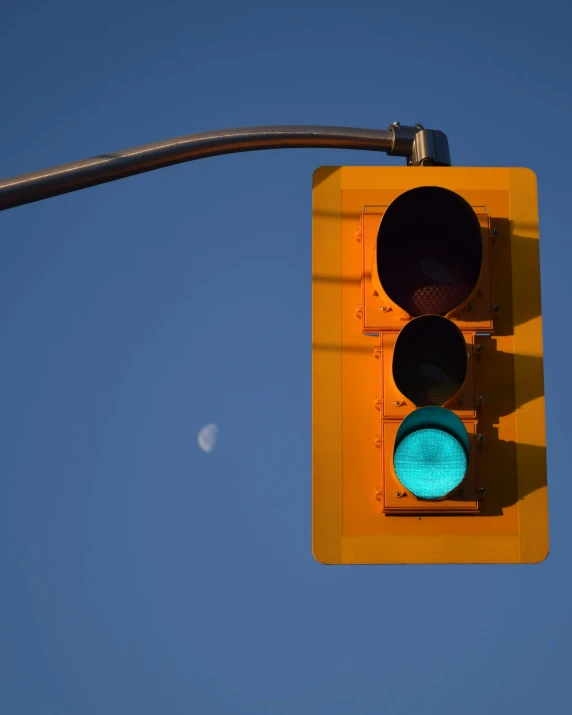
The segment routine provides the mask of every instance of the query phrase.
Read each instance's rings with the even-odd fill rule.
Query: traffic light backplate
[[[333,564],[446,563],[515,563],[543,561],[548,552],[548,528],[543,375],[536,178],[530,170],[513,168],[401,167],[322,167],[315,172],[313,183],[313,554],[319,562]]]

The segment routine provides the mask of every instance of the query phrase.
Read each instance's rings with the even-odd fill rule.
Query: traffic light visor
[[[469,444],[467,431],[459,418],[448,410],[438,407],[425,407],[413,412],[404,420],[397,433],[394,457],[394,468],[397,477],[406,489],[419,498],[426,499],[441,499],[458,487],[464,478],[468,467]]]
[[[438,186],[426,186],[412,189],[401,194],[390,204],[381,221],[377,239],[376,259],[378,276],[384,291],[393,302],[413,316],[432,314],[445,315],[465,302],[474,291],[479,280],[483,252],[480,226],[477,216],[467,201],[455,192]]]

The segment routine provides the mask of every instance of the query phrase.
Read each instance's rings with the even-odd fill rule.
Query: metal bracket
[[[408,166],[451,166],[451,161],[448,142],[446,135],[442,131],[425,129],[420,123],[413,126],[403,126],[399,122],[395,122],[387,128],[392,137],[392,146],[387,155],[406,157]]]

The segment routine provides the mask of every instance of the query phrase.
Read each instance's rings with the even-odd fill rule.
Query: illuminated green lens
[[[467,455],[461,443],[448,432],[434,428],[424,428],[411,432],[400,441],[394,453],[394,466],[398,478],[405,488],[417,497],[429,499],[442,498],[458,486],[463,479],[467,470]]]

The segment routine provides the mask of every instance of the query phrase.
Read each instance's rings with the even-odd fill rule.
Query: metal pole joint
[[[426,129],[420,124],[413,126],[405,126],[395,122],[388,127],[392,143],[387,155],[406,157],[408,166],[451,166],[451,161],[448,142],[446,135],[442,131]]]

